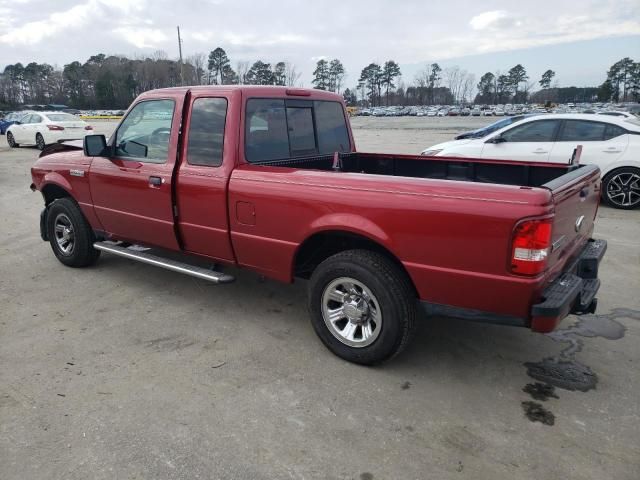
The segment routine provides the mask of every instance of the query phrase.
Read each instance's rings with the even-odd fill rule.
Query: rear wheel
[[[92,230],[76,203],[71,198],[62,198],[54,201],[48,209],[47,218],[47,231],[50,244],[54,253],[60,262],[70,267],[82,267],[94,264],[101,252],[92,247],[95,240]]]
[[[15,148],[19,147],[19,144],[16,143],[13,135],[11,132],[7,132],[6,134],[7,138],[7,142],[10,148]]]
[[[316,268],[309,282],[309,310],[313,327],[322,342],[336,355],[350,362],[368,365],[379,363],[389,359],[401,352],[409,342],[412,335],[417,314],[416,299],[411,285],[405,273],[392,261],[379,253],[363,250],[349,250],[329,257]]]
[[[37,133],[35,139],[36,143],[36,147],[40,150],[43,150],[45,147],[46,146],[45,141],[43,137],[40,133]]]
[[[624,209],[633,209],[640,206],[640,169],[632,167],[623,167],[608,174],[603,181],[603,197],[607,204],[615,208]]]

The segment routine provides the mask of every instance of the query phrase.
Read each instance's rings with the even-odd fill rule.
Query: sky
[[[207,53],[219,46],[225,48],[234,68],[237,61],[291,62],[303,73],[301,80],[306,87],[311,85],[311,75],[317,60],[339,58],[347,69],[346,86],[354,86],[363,67],[372,62],[382,63],[391,58],[400,64],[405,84],[410,84],[418,72],[431,62],[438,62],[444,67],[456,65],[476,75],[476,82],[485,71],[504,72],[519,62],[524,66],[533,81],[549,68],[555,71],[559,86],[590,86],[602,83],[610,65],[626,55],[640,62],[640,0],[538,0],[531,2],[492,0],[314,0],[52,0],[0,0],[0,69],[11,63],[45,62],[60,67],[75,60],[83,62],[96,53],[144,56],[163,49],[172,58],[178,58],[176,26],[181,25],[184,57],[200,52]]]

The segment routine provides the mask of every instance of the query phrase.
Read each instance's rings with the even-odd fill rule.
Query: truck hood
[[[74,140],[70,141],[66,141],[52,144],[46,146],[42,151],[39,156],[39,158],[55,153],[68,151],[72,151],[83,150],[83,140]]]

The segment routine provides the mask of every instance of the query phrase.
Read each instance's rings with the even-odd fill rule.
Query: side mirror
[[[23,123],[20,121],[15,121],[14,124],[16,125],[20,125]]]
[[[499,135],[497,136],[492,138],[486,141],[485,143],[497,144],[507,142],[507,140],[506,139]]]
[[[100,134],[95,134],[93,135],[88,135],[84,137],[83,144],[84,156],[106,156],[106,139],[104,135]]]

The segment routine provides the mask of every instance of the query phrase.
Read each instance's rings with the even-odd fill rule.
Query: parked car
[[[308,278],[308,307],[313,327],[324,344],[335,354],[355,363],[374,364],[391,358],[407,345],[416,327],[419,300],[428,312],[526,327],[546,333],[570,312],[593,312],[596,306],[597,270],[607,242],[590,239],[599,202],[600,174],[596,166],[542,165],[511,161],[498,164],[477,159],[417,157],[413,155],[362,153],[356,150],[342,96],[318,90],[252,86],[207,86],[156,90],[139,96],[108,141],[103,135],[88,135],[83,141],[47,147],[32,168],[32,189],[41,191],[45,205],[40,222],[42,239],[49,241],[55,256],[65,265],[77,267],[92,265],[103,251],[223,284],[234,280],[233,274],[194,266],[193,258],[249,269],[276,280],[291,282],[296,278]]]
[[[488,109],[484,110],[483,109],[482,116],[493,116],[494,114],[492,110]]]
[[[8,127],[14,124],[22,118],[27,112],[10,112],[3,117],[0,121],[0,134],[5,136]]]
[[[480,116],[482,112],[480,109],[481,108],[475,108],[471,110],[471,115],[474,116]]]
[[[637,116],[633,114],[628,112],[618,111],[600,111],[602,112],[598,112],[595,114],[601,115],[605,115],[624,118],[637,120],[638,118]]]
[[[47,145],[59,142],[59,141],[81,139],[89,133],[92,133],[92,127],[84,121],[70,114],[62,112],[35,112],[26,115],[7,129],[7,142],[11,148],[16,148],[22,145],[34,145],[42,151]]]
[[[584,114],[549,114],[542,116],[528,117],[498,130],[485,137],[450,141],[429,147],[422,152],[426,155],[475,157],[479,158],[511,160],[515,159],[529,162],[553,164],[567,164],[577,144],[582,145],[581,163],[594,164],[600,168],[603,178],[602,198],[612,207],[624,209],[632,209],[640,206],[640,123],[613,116]]]

